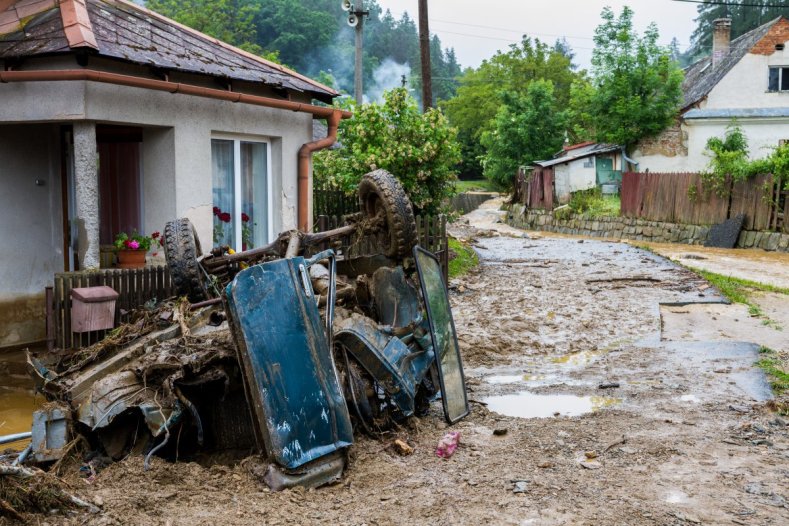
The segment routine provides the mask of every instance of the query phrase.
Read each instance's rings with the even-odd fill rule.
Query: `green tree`
[[[552,81],[539,79],[530,83],[525,94],[514,92],[506,92],[501,95],[505,103],[498,109],[492,130],[482,134],[481,143],[487,150],[483,163],[484,167],[484,175],[502,189],[511,190],[518,166],[530,164],[537,160],[551,158],[562,146],[564,136],[566,116],[565,112],[558,110]]]
[[[420,112],[415,100],[409,96],[406,89],[398,88],[385,93],[383,104],[365,104],[354,109],[354,118],[341,122],[337,138],[342,148],[317,152],[314,156],[314,176],[317,183],[328,181],[339,185],[349,193],[355,191],[361,177],[369,171],[380,168],[388,170],[401,181],[416,210],[428,213],[435,213],[441,209],[446,198],[452,195],[456,178],[454,169],[459,160],[459,147],[456,140],[456,133],[440,110],[432,109],[424,114]]]
[[[602,12],[603,23],[595,29],[595,46],[592,59],[594,93],[591,97],[590,113],[594,116],[596,137],[598,141],[622,144],[628,148],[642,138],[658,134],[673,122],[682,99],[682,72],[667,50],[660,47],[657,43],[659,36],[657,27],[651,23],[641,37],[636,33],[632,24],[633,11],[625,5],[618,18],[608,6]]]
[[[490,59],[483,62],[478,68],[465,70],[460,78],[456,97],[438,103],[445,111],[452,125],[458,128],[459,139],[462,145],[463,159],[461,173],[472,176],[482,176],[481,158],[485,153],[480,141],[483,134],[493,129],[493,121],[503,103],[502,93],[516,93],[525,94],[530,84],[539,79],[550,80],[553,84],[553,95],[558,106],[565,107],[569,102],[571,85],[580,75],[572,70],[572,52],[564,41],[552,47],[538,40],[524,37],[519,44],[511,45],[507,52],[499,52]]]
[[[260,3],[254,0],[148,0],[145,6],[179,22],[223,41],[259,55],[265,55],[265,51],[257,42],[257,33],[255,25],[255,18],[260,9]],[[270,54],[270,58],[276,58],[276,54]]]

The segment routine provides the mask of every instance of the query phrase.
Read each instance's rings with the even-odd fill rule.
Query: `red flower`
[[[247,222],[251,219],[250,218],[247,214],[242,212],[241,216],[242,222]]]
[[[228,212],[223,212],[217,215],[222,222],[229,223],[231,220],[231,216]]]
[[[218,216],[222,213],[220,208],[215,206],[213,208],[213,214],[216,216]]]
[[[154,239],[158,239],[160,236],[161,235],[159,231],[156,231],[152,233],[151,238]]]

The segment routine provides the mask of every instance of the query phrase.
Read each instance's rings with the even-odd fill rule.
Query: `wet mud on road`
[[[142,470],[142,459],[134,456],[105,468],[89,486],[73,465],[63,475],[84,498],[100,503],[104,511],[97,516],[46,517],[49,524],[282,524],[499,524],[532,525],[585,524],[681,525],[688,524],[788,524],[789,429],[786,421],[768,409],[770,393],[762,373],[753,367],[759,346],[743,342],[667,341],[661,337],[661,304],[720,303],[721,297],[694,274],[658,256],[621,243],[571,239],[527,239],[521,231],[484,229],[456,225],[455,234],[469,240],[481,255],[482,265],[451,285],[453,306],[473,413],[451,428],[461,432],[460,447],[449,460],[435,457],[436,443],[447,430],[437,402],[428,414],[381,442],[360,436],[351,451],[349,468],[340,484],[316,490],[266,491],[251,460],[233,466],[169,463],[156,458],[149,473]],[[398,437],[416,448],[412,456],[398,456],[391,444]]]

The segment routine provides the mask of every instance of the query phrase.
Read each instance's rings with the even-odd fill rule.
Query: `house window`
[[[232,138],[215,138],[211,140],[212,158],[213,200],[213,241],[215,246],[227,245],[237,251],[247,250],[267,244],[272,239],[270,156],[269,143],[261,141],[250,141]]]
[[[769,70],[768,91],[789,91],[789,67],[770,67]]]

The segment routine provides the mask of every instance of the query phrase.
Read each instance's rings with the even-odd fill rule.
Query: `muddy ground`
[[[722,299],[699,278],[659,257],[621,243],[546,238],[531,239],[506,228],[503,233],[458,226],[456,234],[470,239],[482,257],[482,266],[452,284],[452,300],[472,403],[470,416],[452,428],[461,432],[461,447],[448,461],[437,457],[434,446],[446,431],[439,405],[397,435],[416,447],[412,456],[399,456],[389,444],[358,436],[346,474],[340,484],[316,490],[271,493],[256,479],[253,461],[227,466],[154,460],[152,469],[144,473],[139,456],[107,467],[88,485],[75,465],[66,466],[64,476],[76,494],[101,506],[101,515],[37,516],[33,524],[536,524],[788,524],[789,432],[787,422],[769,409],[770,388],[752,363],[758,358],[758,345],[735,342],[682,341],[683,328],[669,341],[661,338],[661,303],[718,302]]]

